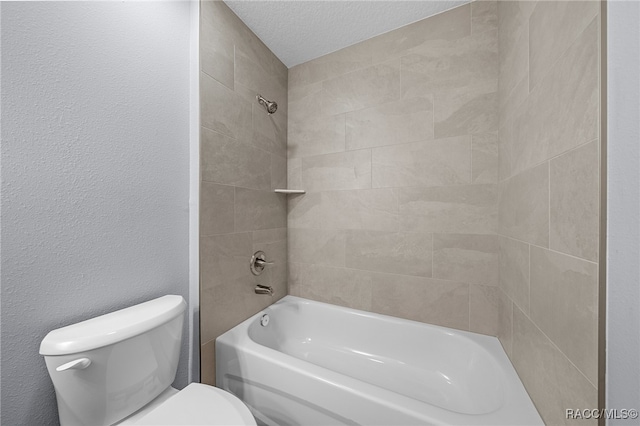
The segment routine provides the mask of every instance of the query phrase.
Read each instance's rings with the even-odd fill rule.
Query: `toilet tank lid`
[[[40,344],[40,355],[64,355],[82,352],[110,345],[146,332],[161,325],[182,314],[187,306],[182,296],[176,295],[167,295],[162,297],[74,324],[50,331]]]

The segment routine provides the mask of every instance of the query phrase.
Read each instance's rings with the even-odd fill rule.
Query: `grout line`
[[[525,244],[559,254],[579,260],[597,265],[599,263],[594,261],[589,260],[573,255],[556,250],[552,249],[548,247],[544,247],[539,245],[504,234],[496,234],[524,244]],[[484,233],[480,235],[485,235]]]
[[[548,232],[548,244],[550,248],[551,246],[551,192],[551,160],[549,160],[547,165],[548,177]]]

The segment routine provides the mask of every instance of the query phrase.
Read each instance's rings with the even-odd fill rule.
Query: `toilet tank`
[[[181,296],[168,295],[147,302],[51,331],[41,342],[39,354],[44,355],[48,371],[55,388],[61,425],[112,425],[143,407],[170,386],[175,376],[179,357],[183,322],[186,303]]]

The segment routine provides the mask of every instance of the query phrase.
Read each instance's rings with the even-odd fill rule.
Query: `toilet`
[[[169,295],[49,332],[40,344],[40,354],[44,356],[47,368],[55,389],[61,426],[85,425],[257,425],[246,405],[230,393],[208,385],[193,383],[179,391],[171,387],[177,370],[186,302],[181,296]]]

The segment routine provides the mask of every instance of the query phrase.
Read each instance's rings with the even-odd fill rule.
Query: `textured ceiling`
[[[225,0],[225,2],[272,51],[288,68],[389,31],[436,14],[468,2],[470,0],[441,0],[387,1],[365,0],[350,1],[280,0]]]

